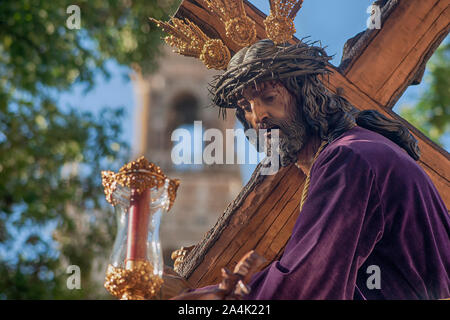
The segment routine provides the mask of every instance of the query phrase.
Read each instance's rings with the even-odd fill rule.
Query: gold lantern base
[[[111,294],[122,300],[145,300],[153,298],[159,291],[163,282],[163,280],[158,276],[153,274],[153,266],[147,261],[128,261],[125,269],[119,267],[115,267],[110,264],[107,270],[104,286]]]

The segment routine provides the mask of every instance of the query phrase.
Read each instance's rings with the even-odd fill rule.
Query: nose
[[[257,100],[252,103],[252,110],[254,115],[255,123],[259,128],[264,128],[265,125],[269,117],[268,109],[257,99]]]

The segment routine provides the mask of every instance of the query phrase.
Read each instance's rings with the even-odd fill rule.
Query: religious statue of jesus
[[[450,237],[450,218],[444,203],[427,174],[416,162],[420,157],[417,142],[404,126],[385,117],[376,111],[358,111],[341,96],[331,93],[322,83],[329,58],[322,48],[302,43],[291,45],[276,45],[270,40],[262,40],[240,50],[230,61],[226,72],[217,78],[213,86],[215,104],[222,108],[236,108],[236,115],[246,128],[267,129],[266,146],[270,148],[271,130],[278,129],[280,162],[284,167],[293,163],[307,175],[308,179],[300,214],[282,257],[254,275],[248,283],[249,291],[243,298],[248,299],[438,299],[450,297]],[[375,291],[367,286],[368,266],[375,266],[382,279]],[[216,286],[195,291],[195,297],[199,297],[199,291],[210,299],[222,291]]]
[[[257,150],[263,144],[268,154],[278,151],[281,166],[295,164],[306,176],[300,207],[300,213],[281,257],[267,265],[263,270],[256,270],[261,261],[254,251],[242,258],[234,272],[222,269],[223,280],[220,284],[202,288],[189,288],[187,281],[168,270],[162,292],[164,297],[179,299],[435,299],[450,298],[450,216],[442,199],[429,177],[417,163],[420,153],[417,142],[406,127],[374,110],[360,111],[337,92],[333,94],[324,84],[331,69],[330,58],[323,48],[314,43],[299,42],[294,44],[288,40],[296,29],[291,30],[293,17],[303,1],[271,1],[271,15],[264,21],[268,38],[258,41],[240,0],[233,6],[222,6],[224,2],[209,0],[208,5],[225,23],[227,34],[241,48],[230,59],[230,53],[219,39],[210,39],[193,23],[172,18],[172,24],[156,22],[171,34],[168,42],[178,47],[179,53],[200,58],[208,67],[226,70],[215,78],[210,88],[214,103],[224,115],[228,108],[235,108],[237,118],[246,129],[267,130],[264,144],[254,140]],[[278,150],[272,150],[271,140],[278,136]],[[230,31],[237,23],[241,23],[238,33]]]

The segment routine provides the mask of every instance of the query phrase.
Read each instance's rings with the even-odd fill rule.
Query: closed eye
[[[266,96],[263,98],[265,102],[270,103],[274,101],[275,97],[276,96],[270,95],[268,96]]]

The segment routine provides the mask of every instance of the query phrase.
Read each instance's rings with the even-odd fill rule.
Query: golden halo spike
[[[229,38],[240,47],[249,46],[257,41],[256,34],[256,25],[254,21],[246,15],[243,0],[204,0],[211,12],[212,12],[219,17],[224,24],[227,37]]]
[[[303,0],[270,0],[270,14],[264,21],[267,36],[276,44],[279,44],[287,42],[292,38],[296,31],[293,20],[303,4]]]
[[[165,32],[170,34],[164,38],[165,42],[169,45],[177,48],[177,53],[187,56],[199,58],[203,46],[207,39],[201,30],[197,30],[190,21],[185,22],[180,19],[172,18],[169,23],[156,20],[157,19],[150,18],[151,21],[155,23]]]
[[[187,56],[198,58],[203,62],[208,69],[225,70],[231,57],[229,49],[220,39],[211,39],[194,23],[187,19],[183,20],[176,18],[171,18],[169,23],[160,21],[153,18],[148,18],[165,32],[169,34],[164,39],[167,44],[177,48],[177,53]]]

